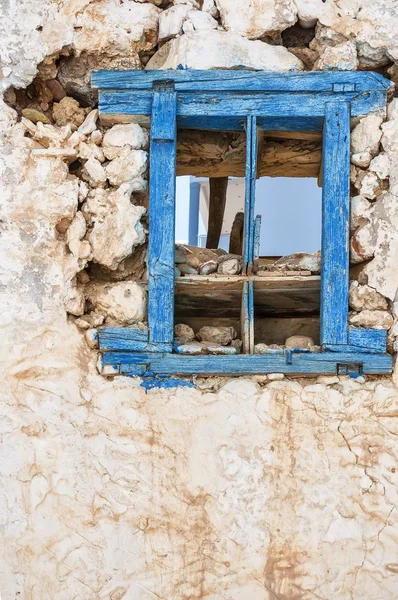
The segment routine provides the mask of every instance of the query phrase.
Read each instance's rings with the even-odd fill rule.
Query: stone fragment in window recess
[[[208,275],[216,272],[218,267],[218,263],[214,260],[211,260],[201,264],[198,269],[199,274],[204,275]]]
[[[234,355],[237,354],[237,349],[233,346],[231,345],[225,346],[213,343],[213,342],[202,341],[202,345],[204,345],[207,349],[207,353],[211,354]]]
[[[104,323],[105,318],[104,315],[95,312],[91,312],[91,313],[83,315],[79,320],[84,321],[88,324],[88,328],[96,328],[100,326]]]
[[[368,285],[361,285],[356,281],[351,281],[349,291],[349,304],[352,309],[356,311],[360,311],[365,309],[372,310],[388,310],[388,303],[386,299],[373,288]]]
[[[290,271],[310,271],[314,274],[319,274],[321,267],[321,252],[317,251],[315,254],[301,253],[295,253],[291,255],[285,256],[276,261],[273,266],[268,268],[271,270],[274,268]]]
[[[231,343],[231,341],[237,337],[237,333],[233,327],[219,326],[220,327],[210,326],[203,326],[198,332],[196,336],[198,340],[205,342],[211,342],[218,345],[225,346]]]
[[[179,343],[184,343],[193,341],[195,337],[195,333],[193,329],[189,326],[185,324],[177,324],[174,328],[174,333],[176,341],[181,342]]]
[[[242,265],[241,260],[241,256],[232,254],[225,254],[217,258],[218,266],[217,272],[221,274],[228,275],[235,275],[241,272]]]
[[[207,349],[204,345],[199,342],[186,342],[188,343],[178,344],[174,347],[175,352],[180,354],[193,355],[207,354]]]
[[[175,260],[176,264],[185,263],[196,268],[203,263],[212,260],[217,260],[219,256],[227,254],[224,250],[218,249],[213,250],[211,249],[203,248],[181,244],[176,244],[175,249]]]
[[[178,266],[178,268],[181,274],[186,275],[191,275],[196,274],[198,273],[197,269],[196,269],[185,263],[179,263]]]
[[[77,327],[82,330],[87,330],[91,328],[90,324],[85,320],[80,317],[81,318],[77,318],[74,322]]]
[[[349,317],[349,323],[355,326],[365,328],[370,328],[386,330],[393,326],[393,317],[389,312],[381,310],[368,310],[366,309],[358,313],[350,314]]]
[[[283,346],[282,346],[275,344],[270,344],[270,345],[263,343],[259,343],[254,346],[254,353],[257,354],[281,354],[283,351]]]
[[[230,346],[231,346],[237,350],[235,351],[239,354],[241,351],[243,344],[242,340],[237,338],[231,341]]]
[[[86,286],[85,291],[86,297],[96,313],[102,314],[108,322],[128,325],[141,322],[145,319],[146,313],[146,293],[142,286],[135,282],[131,281],[123,281],[118,283],[104,284],[94,283]]]
[[[285,343],[285,347],[292,349],[298,348],[308,350],[315,345],[313,340],[310,336],[294,335],[286,339]]]
[[[80,106],[78,101],[71,97],[66,96],[58,103],[54,103],[53,108],[53,117],[57,125],[61,126],[69,124],[76,130],[84,121],[86,117],[86,111],[82,108]]]

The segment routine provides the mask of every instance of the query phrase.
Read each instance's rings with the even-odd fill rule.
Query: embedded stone
[[[355,326],[364,328],[379,329],[386,330],[391,328],[393,324],[393,319],[392,315],[388,312],[383,310],[371,310],[365,309],[358,313],[349,315],[349,323]]]
[[[224,346],[229,345],[231,341],[237,337],[236,330],[232,327],[228,327],[222,326],[218,327],[208,326],[203,326],[198,332],[196,336],[198,340],[202,341],[211,342],[218,345]]]
[[[380,127],[383,121],[382,116],[372,115],[368,115],[360,120],[359,124],[355,127],[351,133],[351,152],[354,154],[368,152],[371,156],[375,156],[377,154],[382,133]]]
[[[181,244],[176,244],[175,249],[175,260],[176,264],[185,263],[195,267],[196,268],[202,263],[212,260],[217,260],[218,256],[221,254],[219,250],[214,250]],[[222,251],[224,254],[226,253]]]
[[[353,281],[350,283],[349,294],[349,303],[351,308],[356,311],[369,310],[388,310],[388,303],[386,299],[373,288],[368,285],[360,285],[357,281]]]
[[[135,123],[130,123],[128,124],[118,124],[106,131],[103,137],[103,150],[106,157],[110,160],[112,160],[118,157],[124,148],[128,147],[132,150],[140,150],[148,148],[149,138],[147,130]]]
[[[100,162],[95,158],[91,158],[86,161],[83,169],[82,174],[85,179],[94,187],[105,183],[107,179],[107,172]]]
[[[111,270],[116,270],[120,263],[131,254],[134,247],[145,242],[145,233],[140,219],[146,211],[145,207],[133,205],[130,200],[131,190],[127,184],[114,191],[97,189],[90,196],[82,208],[83,213],[92,226],[88,239],[91,245],[93,254],[93,260]]]
[[[93,109],[95,110],[90,111],[86,117],[83,123],[79,126],[78,131],[83,134],[86,135],[92,134],[96,129],[96,124],[98,119],[98,115],[99,113],[98,109]]]
[[[86,160],[90,159],[94,159],[102,163],[105,159],[102,149],[94,143],[90,143],[80,142],[78,150],[80,158]]]
[[[307,336],[299,335],[293,335],[286,339],[285,343],[285,347],[288,348],[293,349],[297,348],[304,349],[308,350],[315,345],[314,341],[311,337]]]
[[[54,101],[58,102],[62,100],[66,95],[66,93],[63,87],[60,82],[56,79],[51,79],[53,80],[47,80],[46,83],[47,88],[49,89],[53,97]]]
[[[356,196],[351,199],[350,228],[353,230],[355,230],[369,222],[372,213],[373,207],[369,200],[361,196]]]
[[[279,354],[283,353],[283,346],[282,346],[275,344],[270,344],[270,345],[263,343],[259,343],[254,345],[254,353],[257,354]]]
[[[174,328],[174,333],[176,340],[177,340],[182,343],[190,342],[194,340],[195,338],[195,333],[193,329],[189,326],[185,324],[177,324]]]
[[[67,291],[66,296],[64,302],[65,310],[70,314],[76,316],[80,316],[84,314],[85,302],[83,291],[81,289],[71,285]]]
[[[377,176],[382,180],[383,180],[389,177],[391,167],[390,163],[390,159],[388,155],[384,153],[381,153],[373,158],[370,164],[370,170],[376,173]]]
[[[237,349],[233,346],[232,345],[224,346],[210,342],[206,341],[202,341],[202,343],[206,348],[208,353],[211,354],[233,355],[237,354]]]
[[[143,176],[147,168],[147,153],[141,150],[132,150],[130,147],[126,146],[121,151],[118,157],[110,162],[105,168],[107,177],[111,186],[119,186],[123,184],[134,180],[136,184],[134,188],[137,191],[145,189],[146,185]]]
[[[192,11],[192,10],[187,13],[185,22],[183,26],[184,31],[187,31],[186,28],[187,25],[191,27],[191,30],[199,30],[201,31],[215,29],[218,27],[218,22],[208,13],[203,11]]]
[[[358,66],[358,62],[356,44],[352,41],[346,41],[335,46],[326,46],[324,50],[315,65],[315,70],[322,70],[326,71],[331,70],[356,70]]]
[[[380,181],[375,173],[367,172],[361,179],[359,187],[358,187],[360,195],[371,200],[375,199],[381,192],[381,188]]]
[[[184,68],[201,69],[244,68],[271,71],[279,71],[300,70],[304,68],[303,63],[283,46],[274,46],[258,40],[251,41],[233,32],[210,30],[204,35],[200,30],[184,34],[165,43],[148,62],[145,69],[177,69],[180,65]]]
[[[78,211],[75,216],[68,229],[66,233],[66,241],[68,245],[70,250],[75,256],[79,257],[80,242],[85,235],[86,231],[86,222],[84,216],[82,212]]]
[[[351,157],[351,163],[361,168],[365,168],[369,167],[371,160],[371,156],[369,152],[364,152],[360,153],[354,154]]]
[[[99,346],[98,332],[95,328],[91,328],[85,331],[85,338],[88,345],[90,349],[97,349]]]
[[[375,252],[376,240],[374,229],[372,223],[368,223],[356,230],[350,241],[350,261],[353,263],[360,263],[373,257]]]
[[[141,322],[145,319],[146,311],[146,294],[143,287],[137,283],[132,281],[121,281],[123,282],[101,284],[97,283],[90,284],[86,286],[85,291],[87,299],[97,313],[104,315],[106,321],[114,321],[118,323],[127,325]]]
[[[54,103],[53,108],[53,117],[57,125],[61,126],[71,124],[74,128],[78,128],[84,122],[86,115],[84,110],[74,98],[66,96],[58,103]]]
[[[49,118],[42,112],[36,109],[30,108],[26,108],[22,110],[22,115],[33,123],[35,124],[39,122],[46,124],[49,124],[50,122]]]
[[[257,39],[268,33],[276,31],[282,31],[293,25],[297,19],[297,10],[296,6],[292,0],[282,0],[280,5],[268,0],[256,0],[256,2],[247,2],[247,0],[217,0],[217,4],[224,29],[233,31],[244,37],[251,39]]]
[[[188,5],[175,5],[161,12],[159,19],[159,42],[164,42],[181,34],[183,30],[183,24],[187,15],[192,8]]]

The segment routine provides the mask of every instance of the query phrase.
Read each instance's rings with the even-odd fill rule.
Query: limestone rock
[[[186,275],[194,275],[198,273],[197,269],[196,269],[185,263],[179,263],[178,266],[178,268],[181,274]]]
[[[218,267],[218,264],[216,260],[211,260],[201,264],[198,269],[199,274],[204,275],[208,275],[216,272]]]
[[[86,231],[86,222],[84,217],[82,213],[78,211],[75,216],[66,233],[66,240],[68,244],[70,250],[75,256],[79,258],[80,249],[81,241],[85,235]]]
[[[225,355],[233,355],[237,354],[237,350],[232,344],[225,346],[211,342],[205,341],[201,341],[202,345],[206,348],[208,353],[218,355],[220,354]]]
[[[217,260],[219,256],[220,256],[226,253],[224,251],[207,249],[194,246],[190,246],[182,244],[176,244],[175,249],[175,260],[176,264],[185,263],[196,268],[201,264],[205,262],[213,260]]]
[[[61,126],[71,124],[73,128],[78,128],[84,122],[86,115],[85,111],[80,106],[78,102],[73,98],[69,97],[65,97],[58,103],[54,103],[53,108],[53,117],[57,125]]]
[[[217,272],[224,275],[236,275],[240,273],[242,267],[241,262],[238,258],[231,257],[218,264]]]
[[[49,124],[50,122],[49,118],[42,112],[38,110],[31,108],[26,108],[22,110],[22,115],[33,123],[35,124],[39,122],[46,124]]]
[[[114,321],[118,323],[127,325],[141,322],[145,319],[146,311],[146,294],[142,286],[135,282],[124,281],[119,283],[92,284],[86,285],[85,293],[87,299],[96,312],[105,316],[107,322]]]
[[[379,178],[379,179],[383,180],[389,177],[391,165],[390,164],[390,159],[388,155],[384,153],[381,153],[373,158],[370,164],[370,170],[374,172]]]
[[[350,283],[349,294],[349,303],[351,308],[356,311],[369,310],[388,310],[388,304],[386,299],[373,288],[368,285],[359,285],[358,281],[353,281]]]
[[[80,316],[84,314],[85,303],[85,299],[82,290],[74,286],[70,286],[68,290],[64,302],[65,310],[70,314],[76,316]]]
[[[281,258],[273,265],[278,269],[297,271],[310,271],[315,274],[319,274],[321,267],[321,253],[319,251],[313,254],[303,253],[296,253]]]
[[[283,353],[283,346],[282,346],[275,344],[271,344],[269,345],[261,342],[254,345],[254,353],[257,354],[278,354]]]
[[[186,343],[175,345],[175,351],[180,354],[193,355],[197,355],[206,354],[207,350],[206,346],[199,342],[186,342]]]
[[[365,168],[369,167],[371,160],[371,156],[369,152],[360,152],[362,153],[352,154],[351,159],[351,163],[361,168]]]
[[[349,323],[357,327],[380,329],[386,330],[393,326],[393,317],[389,312],[381,310],[363,310],[356,314],[351,314],[349,317]]]
[[[374,229],[372,223],[368,223],[358,229],[351,238],[350,249],[350,261],[353,263],[360,263],[373,257],[376,245],[376,239]]]
[[[80,142],[78,151],[79,153],[79,157],[84,160],[93,159],[100,162],[100,163],[104,162],[105,158],[102,149],[95,144],[91,143]]]
[[[203,326],[198,332],[196,338],[201,341],[211,342],[223,346],[229,345],[231,341],[237,337],[236,330],[232,327],[226,327],[222,326],[218,327],[208,326]]]
[[[86,162],[82,174],[85,179],[94,187],[104,185],[107,179],[107,172],[100,162],[96,158],[90,157]]]
[[[88,135],[92,133],[96,130],[96,126],[99,112],[98,109],[94,109],[88,113],[83,123],[79,126],[78,131],[84,135]]]
[[[106,175],[111,185],[115,186],[119,186],[125,183],[134,181],[134,190],[138,191],[146,189],[146,184],[143,176],[147,168],[147,153],[141,150],[132,150],[129,146],[125,146],[121,151],[118,157],[111,161],[106,167]]]
[[[47,88],[51,91],[54,101],[58,102],[63,99],[66,95],[66,93],[63,87],[58,80],[54,79],[50,80],[47,80],[46,83]]]
[[[257,39],[268,33],[276,31],[281,31],[293,25],[297,19],[297,9],[294,3],[290,0],[283,0],[277,3],[271,2],[268,0],[217,0],[217,4],[220,14],[222,24],[226,30],[234,31],[240,35],[250,39]]]
[[[230,342],[230,346],[234,347],[238,355],[241,351],[243,344],[242,340],[240,339],[235,339]]]
[[[358,182],[359,184],[358,188],[360,195],[368,199],[373,200],[381,193],[381,188],[380,181],[375,173],[370,172],[366,172],[363,177],[362,176]],[[356,187],[357,187],[357,182],[355,183]]]
[[[145,234],[140,220],[145,211],[145,207],[133,205],[130,200],[131,190],[127,184],[114,191],[97,189],[90,196],[82,208],[83,213],[93,227],[87,237],[91,245],[93,254],[93,260],[111,270],[115,270],[123,260],[131,254],[134,247],[145,242]]]
[[[309,349],[315,345],[313,340],[311,337],[302,335],[293,335],[286,339],[285,343],[285,347],[293,349],[296,348],[305,349]]]
[[[326,47],[315,65],[315,70],[356,70],[358,66],[357,52],[355,43],[351,41],[347,41],[332,47]]]
[[[219,17],[219,13],[215,0],[203,0],[202,7],[202,11],[207,13],[211,15],[212,17],[216,19]]]
[[[191,6],[182,4],[183,5],[174,5],[162,12],[159,17],[159,42],[164,42],[181,34],[183,30],[183,24],[188,13],[190,12]]]
[[[195,338],[195,333],[193,329],[189,326],[185,324],[179,324],[175,325],[174,330],[175,339],[182,343],[190,342],[194,340]]]
[[[240,68],[259,69],[271,71],[303,70],[303,63],[282,46],[273,46],[261,41],[250,41],[235,33],[212,30],[207,32],[205,36],[199,31],[184,34],[164,44],[150,60],[147,65],[146,69],[175,69],[181,65],[185,68],[205,69]]]
[[[356,196],[351,199],[351,216],[350,227],[353,231],[364,225],[368,222],[371,217],[373,207],[369,200],[361,196]]]
[[[382,117],[375,115],[368,115],[360,120],[359,124],[354,128],[351,134],[351,152],[354,154],[368,152],[372,157],[375,156],[378,151],[380,141],[382,134],[380,127],[383,121]]]
[[[185,22],[183,26],[184,31],[186,31],[186,25],[190,26],[191,30],[199,30],[201,31],[215,29],[218,27],[218,23],[209,13],[201,11],[192,11],[192,10],[187,13]]]
[[[96,349],[100,346],[99,345],[98,333],[96,329],[91,328],[85,331],[85,338],[88,345],[90,349]]]
[[[149,138],[148,132],[139,125],[135,123],[130,123],[128,124],[121,124],[115,125],[107,131],[105,133],[103,139],[103,150],[106,157],[110,160],[112,160],[119,156],[124,148],[129,147],[133,150],[140,150],[148,148]]]

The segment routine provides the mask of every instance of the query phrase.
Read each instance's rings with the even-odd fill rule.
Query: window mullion
[[[323,135],[322,177],[323,182],[322,205],[322,254],[321,277],[321,341],[322,345],[331,344],[347,344],[348,338],[348,298],[349,276],[349,209],[350,197],[349,192],[350,170],[350,103],[341,100],[327,103],[325,107],[325,117]]]

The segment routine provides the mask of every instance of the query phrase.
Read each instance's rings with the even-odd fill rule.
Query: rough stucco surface
[[[96,357],[75,325],[67,320],[64,303],[71,293],[71,281],[78,269],[55,227],[64,219],[72,220],[78,208],[78,184],[62,158],[35,156],[16,123],[16,114],[5,105],[0,115],[4,134],[0,145],[1,250],[0,532],[0,592],[2,600],[122,600],[185,600],[204,597],[208,600],[398,600],[398,470],[398,391],[395,377],[374,378],[362,383],[338,377],[272,381],[240,378],[233,380],[203,382],[202,390],[182,389],[144,392],[133,378],[106,379],[96,372]],[[48,2],[4,2],[1,24],[4,85],[26,86],[33,80],[38,63],[68,47],[91,54],[104,66],[139,65],[139,51],[155,48],[159,9],[152,3],[80,0]],[[318,24],[318,46],[324,49],[354,38],[360,65],[380,66],[395,58],[397,17],[392,2],[285,2],[249,2],[265,13],[256,21],[256,10],[245,11],[245,2],[217,0],[221,23],[230,34],[254,39],[269,27],[285,30],[297,19],[305,25]],[[390,159],[390,189],[372,205],[373,215],[366,221],[368,245],[376,256],[366,267],[369,285],[393,302],[397,286],[397,187],[398,151],[393,133],[398,130],[397,109],[393,101],[388,121],[383,124],[382,150]],[[219,57],[209,56],[205,64],[218,63]]]

